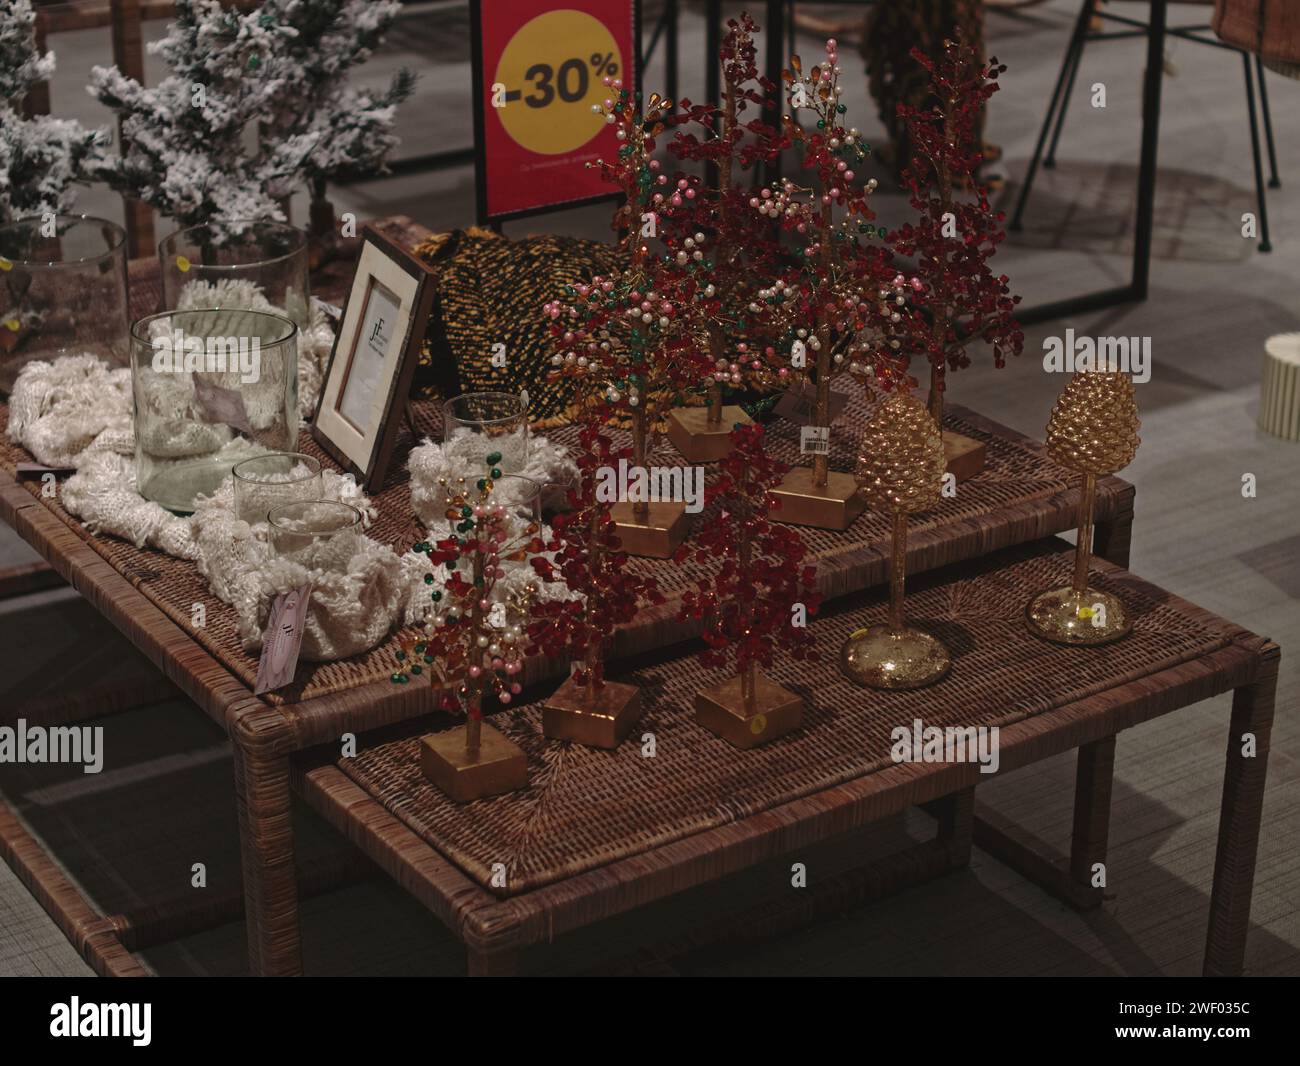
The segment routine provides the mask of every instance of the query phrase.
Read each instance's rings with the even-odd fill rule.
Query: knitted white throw
[[[250,525],[237,518],[229,476],[211,498],[200,498],[194,516],[180,517],[139,495],[136,479],[129,370],[111,370],[102,361],[88,355],[33,362],[22,368],[10,399],[9,436],[46,465],[76,469],[62,486],[60,502],[94,534],[106,533],[195,562],[216,596],[236,608],[240,638],[247,651],[258,652],[271,604],[278,594],[309,582],[313,585],[301,654],[305,661],[324,661],[354,655],[378,644],[404,612],[415,583],[393,550],[361,534],[340,535],[304,562],[278,558],[268,542],[266,522]],[[368,523],[374,514],[372,504],[351,478],[323,470],[323,498],[347,502],[361,510]],[[219,449],[229,459],[262,451],[238,436]]]

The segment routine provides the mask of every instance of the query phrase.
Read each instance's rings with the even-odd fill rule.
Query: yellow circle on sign
[[[765,715],[760,713],[751,718],[750,725],[751,732],[755,735],[761,734],[765,730],[767,722]]]
[[[9,271],[12,269],[13,265],[6,257],[0,257],[0,270]]]
[[[612,97],[613,90],[602,83],[605,76],[622,77],[624,65],[620,50],[609,30],[592,15],[571,9],[558,9],[535,17],[518,30],[501,53],[489,102],[509,136],[524,149],[543,155],[557,155],[575,151],[594,138],[606,122],[603,116],[592,112],[592,106]]]
[[[178,270],[183,273],[187,272],[190,268],[191,264],[187,257],[180,255],[176,255],[175,262]]]
[[[15,319],[11,319],[4,322],[4,326],[13,332],[17,332],[20,328],[20,322]]]

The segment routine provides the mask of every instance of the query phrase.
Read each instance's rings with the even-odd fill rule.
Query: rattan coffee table
[[[3,438],[8,409],[0,404],[0,516],[173,682],[232,737],[250,958],[254,974],[301,973],[288,760],[297,752],[428,713],[434,703],[427,689],[389,684],[397,635],[364,656],[329,664],[303,664],[293,685],[261,698],[252,695],[258,662],[242,650],[233,610],[213,598],[193,565],[108,537],[92,536],[32,479],[19,477],[16,465],[32,458]],[[908,572],[919,573],[1074,528],[1079,479],[1047,458],[1037,441],[952,404],[947,423],[987,442],[989,466],[930,514],[918,516],[910,531]],[[59,872],[15,816],[0,809],[0,851],[91,965],[101,972],[133,972],[139,967],[127,950],[147,945],[148,935],[134,914],[104,914]],[[881,584],[888,578],[888,524],[867,513],[847,533],[806,532],[826,597],[844,596]],[[670,602],[642,613],[616,638],[617,655],[643,654],[693,635],[676,621],[676,597],[692,583],[691,570],[668,563],[635,562],[654,571]],[[1096,554],[1126,566],[1133,518],[1133,486],[1107,477],[1097,484]],[[406,545],[416,539],[404,461],[414,438],[404,431],[387,482],[375,499],[379,514],[369,533],[383,542]],[[76,710],[60,708],[58,721],[67,722],[123,707],[87,700]],[[436,405],[414,406],[417,433],[437,433]],[[773,430],[772,450],[796,455],[797,439],[787,426]],[[562,670],[562,663],[531,660],[525,678],[533,683]],[[405,231],[408,244],[418,243],[429,231],[398,218],[387,232]],[[191,623],[193,602],[206,603],[207,625],[197,630]],[[842,434],[838,464],[848,463],[852,434]],[[305,433],[299,446],[331,464]],[[23,715],[22,705],[5,700],[4,718]],[[148,916],[154,929],[177,927]]]
[[[1096,586],[1121,595],[1136,615],[1133,633],[1121,643],[1095,648],[1058,647],[1029,634],[1023,620],[1024,604],[1034,592],[1068,582],[1074,556],[1069,546],[1054,538],[935,572],[916,582],[908,598],[909,619],[942,638],[954,652],[952,672],[941,684],[908,693],[857,689],[835,666],[838,646],[852,629],[884,620],[886,607],[879,593],[847,598],[813,625],[826,659],[821,665],[777,664],[772,676],[808,701],[803,727],[758,749],[740,751],[696,725],[690,710],[695,690],[717,680],[691,658],[670,658],[635,671],[650,706],[630,741],[611,753],[542,737],[537,703],[496,714],[492,723],[526,750],[531,778],[526,790],[462,805],[451,802],[419,774],[418,732],[364,749],[354,758],[299,769],[294,781],[308,802],[440,919],[467,946],[470,974],[515,973],[522,949],[851,831],[918,804],[932,804],[940,822],[935,839],[912,850],[899,876],[892,860],[876,880],[890,887],[965,864],[973,840],[1079,909],[1099,905],[1102,891],[1091,886],[1092,865],[1105,860],[1115,733],[1234,689],[1204,973],[1237,975],[1242,970],[1279,655],[1277,646],[1108,564],[1099,564]],[[892,762],[890,731],[917,721],[942,728],[999,727],[999,773],[1079,748],[1072,854],[1065,865],[1029,852],[971,812],[974,788],[986,778],[974,762]],[[798,895],[787,907],[807,917],[818,912],[817,893],[839,904],[861,897],[845,885],[871,886],[871,877],[856,871]],[[721,938],[737,927],[780,927],[769,902],[758,915],[737,914],[712,932]],[[647,759],[635,738],[653,732],[657,755]],[[1242,757],[1241,736],[1255,734],[1256,757]],[[429,728],[449,725],[442,715]]]

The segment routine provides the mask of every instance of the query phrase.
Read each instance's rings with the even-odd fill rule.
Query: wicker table
[[[309,803],[444,922],[467,945],[470,974],[512,974],[521,949],[856,829],[918,804],[932,803],[940,821],[935,840],[912,849],[903,876],[886,875],[887,887],[965,864],[973,839],[1079,909],[1099,905],[1102,891],[1091,886],[1092,865],[1105,860],[1114,738],[1118,731],[1234,689],[1204,973],[1237,975],[1242,970],[1279,656],[1277,646],[1112,566],[1100,563],[1099,586],[1122,596],[1135,612],[1134,632],[1122,642],[1102,648],[1063,648],[1031,636],[1022,619],[1025,602],[1035,592],[1069,580],[1074,553],[1061,541],[1048,540],[938,571],[915,583],[908,615],[944,639],[955,654],[951,675],[935,687],[908,693],[871,692],[850,685],[834,665],[839,644],[854,627],[883,621],[886,607],[878,593],[848,598],[813,625],[828,662],[812,669],[797,663],[778,664],[772,675],[808,701],[803,728],[756,750],[740,752],[694,724],[690,710],[694,690],[716,680],[691,658],[672,658],[636,670],[650,704],[639,730],[655,734],[657,755],[647,759],[632,741],[609,753],[551,741],[542,736],[537,704],[498,713],[493,722],[526,750],[530,785],[515,793],[457,806],[421,777],[415,734],[377,744],[337,763],[302,766],[294,781]],[[970,812],[981,767],[971,762],[895,763],[890,759],[891,729],[920,718],[927,727],[999,727],[1000,773],[1076,748],[1080,748],[1072,852],[1067,865],[1032,854]],[[805,918],[819,910],[818,894],[840,904],[871,877],[855,872],[799,893],[785,908]],[[785,923],[768,903],[757,913],[731,916],[709,936],[728,937],[738,928],[768,929]],[[1242,757],[1244,733],[1256,737],[1256,756]]]
[[[316,745],[337,742],[342,733],[369,730],[427,713],[433,703],[425,688],[389,684],[395,638],[354,660],[302,666],[294,685],[260,699],[251,695],[257,664],[240,646],[233,611],[210,596],[192,565],[108,537],[93,537],[53,499],[43,498],[38,481],[19,479],[14,470],[27,454],[0,442],[0,515],[185,694],[227,731],[233,743],[251,972],[289,975],[301,971],[289,781],[289,756]],[[909,572],[917,573],[1073,528],[1079,480],[1046,458],[1040,444],[951,404],[950,424],[987,440],[990,466],[929,515],[919,516],[909,543]],[[121,940],[133,941],[130,916],[103,916],[49,863],[25,860],[34,844],[16,819],[0,820],[0,850],[94,967],[111,973],[124,956]],[[887,525],[868,513],[845,534],[809,531],[824,594],[835,597],[879,585],[888,575]],[[692,635],[675,621],[675,598],[690,578],[685,569],[668,564],[637,563],[655,568],[671,602],[642,614],[618,637],[619,654],[646,652]],[[1109,477],[1097,486],[1097,553],[1123,566],[1127,563],[1133,512],[1133,486]],[[380,515],[370,533],[382,541],[405,544],[414,539],[404,457],[413,440],[404,434],[384,489],[375,499]],[[532,661],[526,677],[533,682],[555,672],[560,664]],[[195,600],[208,603],[207,626],[197,631],[189,622]],[[395,220],[412,244],[428,232],[403,220]],[[431,412],[416,410],[418,430],[433,430]],[[316,445],[305,435],[300,447],[312,452]],[[795,446],[776,434],[777,447]],[[8,414],[0,405],[0,427]]]

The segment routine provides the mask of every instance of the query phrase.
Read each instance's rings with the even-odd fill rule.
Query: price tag
[[[273,601],[266,628],[263,633],[262,652],[254,690],[256,696],[277,689],[291,682],[295,675],[303,637],[306,610],[309,604],[312,586],[307,584],[281,594]]]
[[[774,407],[774,413],[797,425],[806,426],[811,422],[815,410],[816,390],[802,383],[789,389],[783,394]],[[843,411],[847,404],[849,397],[846,392],[830,391],[829,420],[833,423]]]
[[[829,454],[830,448],[830,426],[803,426],[800,431],[800,449],[802,454]]]
[[[481,220],[542,209],[609,194],[598,168],[589,166],[598,158],[612,159],[621,147],[600,108],[618,93],[605,81],[618,79],[623,87],[634,89],[638,6],[628,0],[572,0],[558,6],[545,0],[512,0],[508,3],[471,2],[475,49],[477,174]]]

